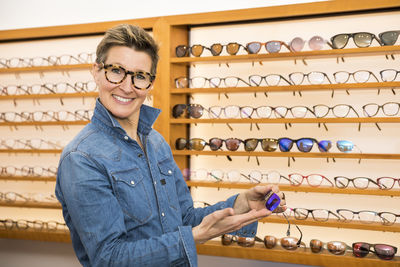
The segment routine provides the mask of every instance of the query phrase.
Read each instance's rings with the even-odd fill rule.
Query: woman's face
[[[145,100],[148,93],[152,86],[146,90],[142,90],[136,89],[132,83],[131,75],[128,74],[126,78],[119,84],[115,84],[108,81],[105,76],[105,70],[104,68],[99,71],[99,65],[95,64],[92,70],[92,73],[99,90],[99,97],[101,102],[105,107],[109,111],[118,119],[132,119],[137,118],[141,106]],[[131,72],[141,71],[150,73],[152,63],[151,58],[147,53],[141,51],[137,51],[131,48],[124,46],[115,46],[109,49],[105,65],[111,64],[118,65]]]

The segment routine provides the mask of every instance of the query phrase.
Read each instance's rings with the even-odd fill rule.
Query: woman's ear
[[[99,72],[99,65],[96,63],[95,62],[92,66],[90,71],[96,84],[98,84]]]

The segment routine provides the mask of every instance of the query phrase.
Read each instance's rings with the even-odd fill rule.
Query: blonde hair
[[[159,46],[155,41],[150,34],[149,34],[143,29],[137,26],[126,24],[121,24],[106,31],[105,35],[97,47],[96,54],[96,63],[100,64],[105,62],[107,58],[108,52],[111,47],[118,46],[125,46],[133,49],[137,51],[141,51],[146,53],[150,56],[152,61],[151,72],[152,76],[156,74],[157,65],[159,58],[158,54]]]

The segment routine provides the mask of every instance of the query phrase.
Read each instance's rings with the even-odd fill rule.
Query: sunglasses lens
[[[332,146],[332,142],[328,140],[323,140],[319,142],[318,143],[318,147],[321,153],[322,152],[328,152]]]
[[[202,139],[198,138],[194,138],[189,140],[189,149],[194,149],[192,150],[200,151],[204,150],[205,145],[206,147],[206,142]]]
[[[187,142],[185,138],[178,138],[175,143],[175,146],[177,150],[182,150],[186,148]]]
[[[213,151],[215,151],[221,148],[223,140],[219,138],[213,138],[209,140],[210,149]]]
[[[268,235],[264,237],[264,244],[266,248],[270,249],[274,248],[277,242],[277,241],[276,237],[272,236],[268,236]]]
[[[344,242],[336,241],[332,241],[327,243],[327,247],[329,252],[336,255],[343,255],[345,253],[347,246]]]
[[[296,142],[296,144],[298,148],[301,152],[310,152],[313,146],[313,140],[308,138],[302,138]]]
[[[352,142],[343,140],[339,140],[341,141],[337,141],[337,149],[338,147],[339,151],[344,152],[350,152],[352,151],[354,146]]]
[[[267,42],[265,45],[266,50],[270,53],[278,53],[281,49],[281,43],[276,41],[269,41],[271,42]]]
[[[382,43],[385,45],[394,45],[398,39],[399,33],[395,31],[388,31],[380,34],[380,38]]]
[[[323,244],[322,241],[316,239],[312,239],[310,242],[310,247],[312,252],[315,253],[319,253],[322,249]]]
[[[227,50],[228,54],[232,55],[236,55],[240,47],[238,43],[229,43],[227,46]]]
[[[239,246],[246,247],[250,247],[254,246],[255,242],[255,238],[247,237],[242,237],[238,236],[237,238],[237,242]]]
[[[223,245],[229,245],[231,244],[233,240],[233,236],[229,234],[224,234],[223,236],[222,234],[221,241]]]
[[[236,151],[238,149],[241,142],[239,139],[233,138],[228,138],[230,139],[226,139],[226,141],[225,141],[227,149],[231,151]]]
[[[255,54],[259,52],[261,48],[261,44],[258,42],[251,42],[246,45],[247,50],[249,54]]]
[[[281,238],[280,242],[282,247],[288,250],[293,250],[297,249],[298,246],[297,245],[298,240],[297,238],[289,237],[283,237],[285,238]]]
[[[200,57],[203,51],[204,47],[201,45],[193,45],[190,49],[193,56],[198,57]]]
[[[311,50],[321,50],[323,47],[325,43],[325,41],[322,37],[318,36],[314,36],[309,40],[308,44]]]
[[[332,43],[335,48],[340,49],[344,48],[346,45],[348,41],[349,37],[349,35],[345,34],[341,34],[334,36],[332,39]]]
[[[186,105],[184,104],[178,104],[174,106],[172,112],[174,118],[177,118],[181,116],[184,112],[186,108]]]
[[[370,245],[366,243],[361,243],[362,242],[358,243],[354,243],[353,246],[353,252],[354,256],[359,257],[364,257],[368,254],[370,249]]]
[[[302,50],[304,46],[305,42],[302,38],[298,37],[294,38],[290,43],[290,50],[294,52],[298,52]]]
[[[375,251],[378,257],[385,260],[389,260],[393,259],[394,255],[396,254],[397,250],[395,247],[388,245],[382,244],[378,244],[374,246]]]
[[[200,118],[203,114],[204,108],[200,105],[190,105],[188,109],[189,113],[190,116],[197,119],[198,118]]]
[[[221,54],[223,46],[220,44],[214,44],[210,47],[211,51],[211,52],[213,56],[217,56]]]
[[[248,139],[244,140],[245,151],[254,151],[256,148],[258,143],[258,139],[252,138],[253,139]]]
[[[356,34],[355,34],[353,38],[354,38],[354,43],[355,41],[356,46],[361,47],[369,47],[371,45],[372,39],[372,34],[368,33],[358,33]]]
[[[187,55],[187,48],[188,50],[187,46],[183,45],[180,45],[176,47],[176,56],[179,57],[183,57]]]
[[[278,147],[278,140],[276,139],[263,139],[261,142],[261,146],[264,151],[271,152],[276,151],[276,150]]]
[[[291,147],[292,149],[293,141],[291,139],[287,138],[282,138],[278,140],[279,148],[282,152],[286,152],[290,151]]]

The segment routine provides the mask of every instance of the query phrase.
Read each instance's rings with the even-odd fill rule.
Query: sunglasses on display
[[[329,152],[332,146],[332,141],[328,140],[317,141],[316,139],[312,138],[307,138],[293,139],[285,137],[286,138],[279,138],[278,141],[279,149],[283,152],[288,152],[292,149],[294,142],[300,152],[309,152],[312,150],[314,143],[316,143],[320,152]],[[352,142],[344,140],[340,140],[336,142],[338,150],[342,152],[351,152],[356,146]]]
[[[285,47],[289,50],[287,51],[290,51],[290,47],[284,42],[276,40],[272,40],[264,43],[260,42],[250,42],[246,44],[246,49],[249,54],[258,54],[262,47],[264,46],[267,52],[270,53],[279,53],[283,45]]]
[[[174,106],[172,110],[172,114],[174,118],[178,118],[181,117],[186,111],[186,117],[191,117],[196,119],[200,118],[204,114],[204,110],[206,110],[202,105],[198,104],[178,104]]]
[[[356,33],[344,33],[338,34],[332,37],[331,38],[332,47],[335,49],[341,49],[345,47],[347,45],[350,38],[353,38],[354,43],[358,48],[368,47],[371,45],[373,40],[375,40],[380,44],[378,45],[382,45],[382,44],[378,38],[373,34],[368,32],[358,32]]]
[[[382,44],[385,45],[394,45],[398,39],[399,35],[400,35],[400,31],[386,31],[379,34],[379,38]]]
[[[364,257],[368,255],[370,251],[371,252],[377,255],[377,257],[383,260],[392,260],[397,252],[397,247],[385,244],[371,244],[364,242],[357,242],[352,244],[353,255],[357,257]]]
[[[329,252],[335,255],[343,255],[347,252],[345,251],[351,250],[351,246],[350,248],[345,242],[339,241],[332,241],[328,242],[325,244],[321,241],[317,239],[314,239],[310,240],[310,248],[313,253],[318,253],[322,251],[324,249],[328,250]]]
[[[116,64],[109,64],[101,63],[98,68],[105,70],[105,76],[107,80],[111,83],[116,84],[121,84],[125,80],[128,75],[130,75],[132,84],[136,89],[142,90],[146,90],[150,88],[152,84],[156,77],[156,76],[144,71],[128,71],[123,67]]]
[[[0,229],[2,228],[7,230],[11,230],[15,227],[20,230],[25,230],[31,228],[35,229],[36,230],[68,230],[68,228],[65,223],[61,223],[54,221],[49,221],[45,222],[38,220],[33,221],[23,220],[16,220],[6,219],[4,220],[0,220]]]
[[[222,53],[224,46],[226,50],[226,52],[230,55],[236,55],[242,46],[245,50],[246,48],[242,45],[236,42],[232,42],[225,45],[218,43],[211,45],[209,49],[208,47],[198,44],[197,44],[190,46],[182,45],[178,45],[175,50],[175,53],[177,57],[186,57],[190,55],[190,54],[196,57],[200,57],[203,54],[204,50],[209,50],[213,57],[214,56],[218,56]]]
[[[221,236],[221,241],[222,245],[227,246],[228,246],[235,242],[240,246],[243,247],[252,247],[254,246],[256,241],[261,242],[263,241],[257,237],[245,237],[234,235],[229,234],[225,234]]]
[[[348,178],[343,176],[335,176],[334,179],[336,187],[339,188],[343,189],[348,187],[351,182],[355,188],[360,189],[364,189],[368,188],[370,183],[374,184],[379,187],[378,183],[369,178],[365,177]]]
[[[332,46],[328,41],[323,38],[319,36],[314,36],[308,41],[308,45],[310,49],[315,51],[323,49],[323,48],[326,44],[332,48]],[[294,52],[298,52],[302,51],[305,45],[306,41],[299,37],[296,37],[289,43],[290,51]]]

